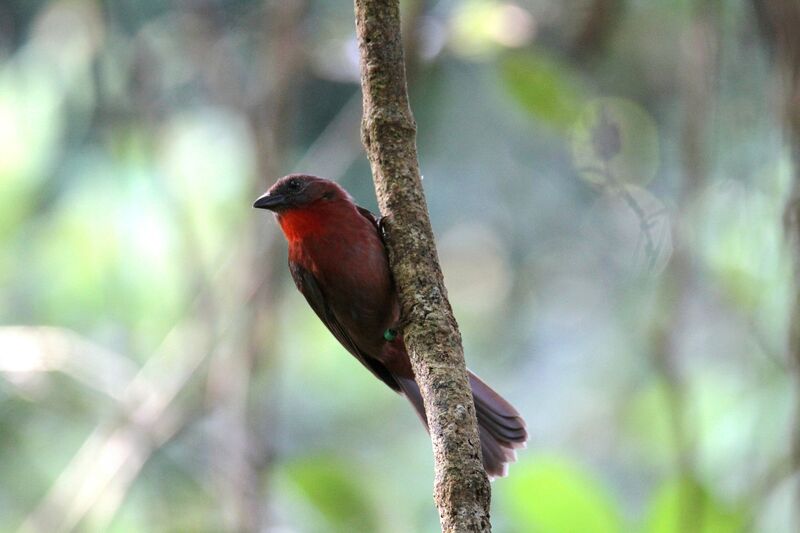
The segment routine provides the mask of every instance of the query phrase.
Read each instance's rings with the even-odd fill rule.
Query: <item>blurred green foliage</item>
[[[611,533],[624,531],[618,507],[601,485],[591,479],[567,459],[541,457],[535,461],[527,461],[516,467],[514,477],[509,480],[510,505],[518,523],[525,524],[532,531],[559,533],[577,532],[598,533]]]
[[[376,531],[381,528],[374,512],[374,503],[361,485],[351,474],[358,469],[357,465],[344,466],[334,459],[322,458],[304,458],[295,464],[287,465],[285,475],[311,507],[310,514],[320,513],[322,517],[314,531]]]
[[[249,207],[278,175],[300,170],[338,179],[363,205],[375,206],[367,164],[359,144],[358,69],[351,7],[337,1],[10,0],[0,7],[0,531],[340,531],[400,533],[436,530],[430,444],[412,410],[343,351],[296,292],[285,268],[285,246],[271,218]],[[505,478],[494,482],[493,522],[499,533],[686,532],[797,531],[796,480],[788,464],[797,397],[785,353],[791,270],[780,220],[793,171],[770,95],[774,74],[748,4],[692,0],[618,1],[610,19],[596,15],[602,0],[404,2],[412,101],[418,122],[422,173],[451,300],[461,326],[469,365],[516,405],[528,421],[532,441]]]
[[[668,482],[657,492],[648,517],[645,531],[649,533],[673,533],[691,530],[706,533],[720,533],[734,531],[741,531],[745,525],[742,510],[727,509],[706,492],[704,488],[689,480],[684,480],[676,482]]]
[[[536,119],[552,127],[563,131],[573,127],[585,100],[576,76],[566,67],[539,55],[528,53],[510,55],[502,60],[500,67],[503,81],[510,95],[518,101],[520,105]]]

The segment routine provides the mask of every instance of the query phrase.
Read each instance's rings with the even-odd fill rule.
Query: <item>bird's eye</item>
[[[299,180],[293,179],[287,183],[288,190],[292,192],[296,192],[300,190],[301,186],[301,184]]]

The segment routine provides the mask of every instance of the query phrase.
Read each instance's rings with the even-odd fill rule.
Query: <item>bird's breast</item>
[[[290,259],[302,265],[314,275],[323,291],[326,302],[341,323],[351,335],[359,338],[354,340],[366,349],[377,347],[382,343],[385,329],[398,320],[399,313],[384,246],[373,224],[359,215],[357,219],[342,222],[322,233],[290,242]]]
[[[335,287],[357,296],[360,292],[380,289],[384,290],[388,289],[390,282],[388,263],[382,243],[377,236],[359,228],[351,231],[333,231],[290,243],[290,252],[295,260],[305,264],[314,275],[329,287]]]

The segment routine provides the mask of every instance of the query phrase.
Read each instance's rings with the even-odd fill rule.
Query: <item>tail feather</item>
[[[472,390],[480,432],[484,467],[490,478],[506,476],[508,464],[516,461],[516,454],[515,449],[525,447],[528,436],[525,422],[515,408],[470,371],[469,378]]]
[[[517,460],[515,449],[525,447],[528,436],[525,423],[515,408],[470,371],[469,378],[474,400],[479,429],[484,467],[490,478],[501,477],[507,475],[507,465]],[[396,378],[403,392],[410,401],[427,429],[428,427],[421,394],[415,380],[406,378]]]
[[[526,428],[518,422],[519,418],[507,418],[492,411],[482,400],[476,399],[475,402],[477,416],[480,424],[485,427],[496,439],[504,441],[508,443],[525,442],[527,435]]]

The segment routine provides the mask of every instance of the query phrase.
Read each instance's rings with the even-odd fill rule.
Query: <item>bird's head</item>
[[[279,179],[267,192],[257,199],[253,205],[254,208],[268,209],[278,214],[284,213],[288,211],[301,210],[305,208],[336,201],[351,201],[350,197],[346,191],[334,182],[316,176],[300,174],[292,174]]]

